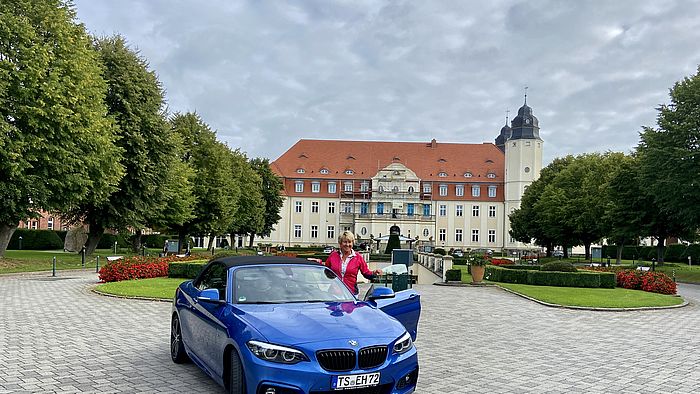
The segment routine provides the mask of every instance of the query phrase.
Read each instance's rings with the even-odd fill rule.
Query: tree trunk
[[[588,241],[587,243],[584,243],[585,251],[585,256],[584,260],[591,261],[592,261],[591,253],[590,249],[591,245]]]
[[[251,248],[253,247],[254,237],[255,239],[255,234],[251,233],[249,236],[249,243],[248,247]]]
[[[657,262],[660,263],[664,263],[664,259],[665,237],[660,237],[658,238],[657,249]]]
[[[212,234],[209,234],[209,238],[208,243],[207,250],[211,252],[213,249],[215,238],[216,237]]]
[[[96,249],[99,242],[103,234],[105,229],[100,225],[93,223],[89,223],[89,227],[88,238],[85,245],[86,251],[86,256],[92,255]]]
[[[132,251],[136,254],[140,254],[141,250],[142,229],[138,229],[132,238]]]
[[[0,258],[4,257],[6,251],[12,236],[17,228],[17,224],[13,225],[2,224],[0,227]]]
[[[181,254],[185,246],[186,238],[187,238],[185,233],[184,232],[180,232],[179,234],[178,232],[178,254]]]
[[[563,257],[564,259],[568,259],[569,257],[568,249],[567,245],[562,245],[563,253]]]
[[[616,260],[616,264],[621,264],[623,248],[624,248],[624,244],[618,244],[617,247],[617,253]]]

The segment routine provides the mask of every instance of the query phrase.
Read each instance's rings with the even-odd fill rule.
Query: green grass
[[[669,277],[673,277],[675,275],[676,280],[684,282],[696,283],[700,283],[700,266],[693,265],[689,266],[686,264],[665,264],[662,266],[657,266],[655,270],[666,273]]]
[[[39,271],[50,271],[52,268],[52,258],[56,257],[56,270],[74,269],[78,269],[82,268],[81,255],[77,253],[67,252],[60,250],[41,251],[27,250],[7,250],[5,254],[4,258],[0,259],[0,274],[7,273],[32,272]],[[86,256],[86,268],[90,268],[94,269],[96,264],[96,256],[100,255],[100,265],[106,264],[106,260],[105,256],[109,256],[113,255],[112,251],[106,250],[99,250],[92,256]]]
[[[148,279],[141,279],[106,283],[96,286],[97,291],[118,296],[156,298],[159,299],[173,299],[177,286],[187,280],[182,278],[150,278]]]
[[[608,289],[600,289],[542,286],[503,283],[499,283],[500,286],[541,301],[554,304],[569,306],[578,306],[602,308],[624,308],[670,306],[682,304],[683,299],[678,297],[622,288]]]

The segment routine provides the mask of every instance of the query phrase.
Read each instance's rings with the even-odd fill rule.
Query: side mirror
[[[202,291],[197,298],[198,301],[211,303],[216,303],[218,304],[226,302],[220,299],[219,290],[214,288],[210,288]]]
[[[367,299],[370,300],[383,299],[396,297],[394,292],[391,288],[385,287],[378,287],[374,288],[371,294]]]

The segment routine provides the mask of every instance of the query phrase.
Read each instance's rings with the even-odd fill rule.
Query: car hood
[[[326,302],[323,303],[255,304],[246,305],[242,304],[236,304],[237,315],[264,336],[269,342],[295,345],[312,342],[337,340],[357,337],[390,340],[395,339],[404,333],[405,329],[401,323],[377,309],[364,302]]]

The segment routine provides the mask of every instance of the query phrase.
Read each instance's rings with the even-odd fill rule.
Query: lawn
[[[579,306],[603,308],[625,308],[669,306],[683,304],[683,298],[674,296],[647,292],[639,290],[631,290],[620,288],[611,289],[540,286],[504,283],[497,283],[502,287],[544,302],[568,306]]]
[[[53,257],[56,257],[56,269],[58,270],[82,268],[81,255],[77,253],[67,252],[60,250],[39,251],[33,250],[7,250],[4,258],[0,259],[0,274],[7,273],[29,272],[42,271],[50,271],[52,268],[52,263]],[[90,268],[94,269],[96,264],[96,256],[100,255],[100,265],[106,263],[105,256],[114,255],[110,250],[99,250],[92,256],[86,257],[86,268]]]
[[[106,283],[96,286],[96,290],[100,292],[119,296],[152,298],[173,300],[177,286],[188,279],[178,278],[150,278],[148,279],[141,279]]]

